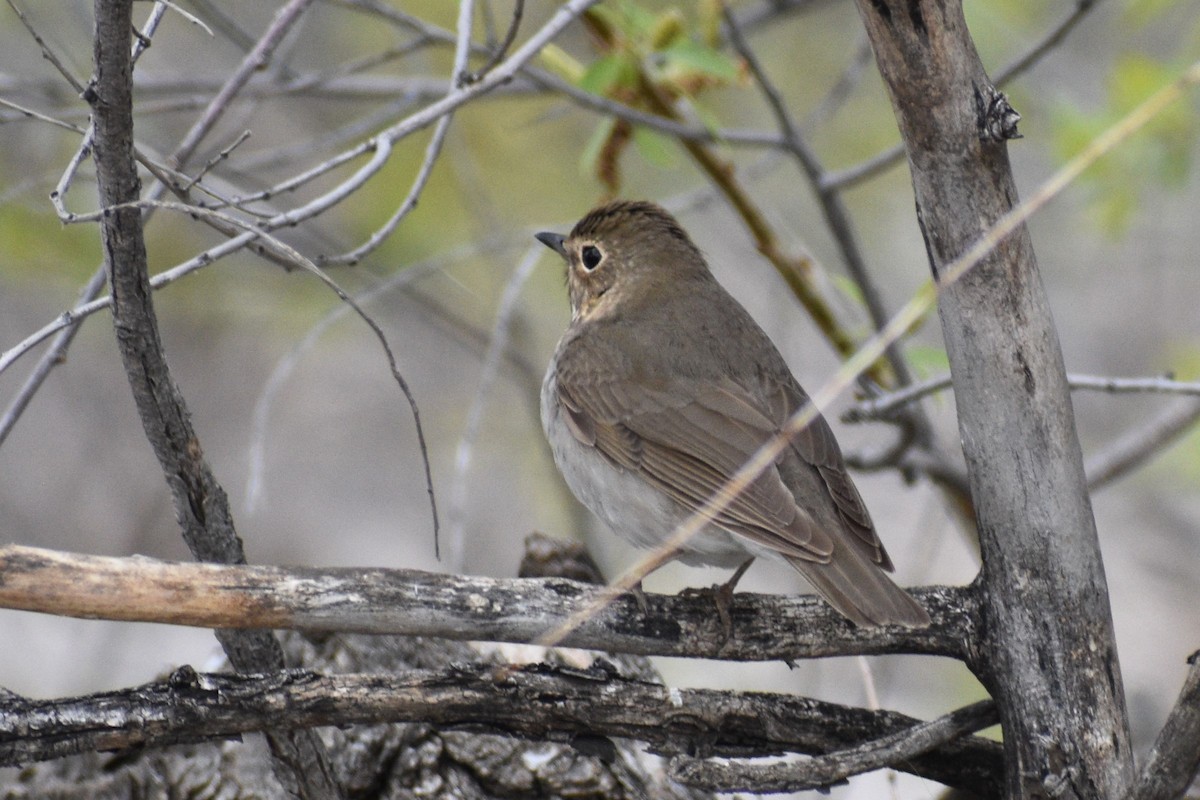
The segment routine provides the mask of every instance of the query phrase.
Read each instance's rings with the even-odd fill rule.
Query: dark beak
[[[551,232],[541,232],[535,234],[535,238],[543,244],[558,253],[562,258],[567,259],[568,257],[564,244],[566,236]]]

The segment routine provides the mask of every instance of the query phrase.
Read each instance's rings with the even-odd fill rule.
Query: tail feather
[[[829,563],[822,564],[789,557],[788,562],[803,575],[833,608],[859,626],[866,627],[893,624],[909,627],[924,627],[932,622],[927,612],[909,593],[894,583],[882,569],[853,547],[840,547]]]

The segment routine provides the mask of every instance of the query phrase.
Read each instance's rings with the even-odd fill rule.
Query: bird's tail
[[[857,625],[867,627],[890,624],[912,627],[924,627],[932,622],[925,609],[906,591],[894,583],[884,571],[854,547],[843,547],[837,551],[830,563],[823,564],[796,558],[788,558],[789,563],[807,579],[822,597],[839,612]]]

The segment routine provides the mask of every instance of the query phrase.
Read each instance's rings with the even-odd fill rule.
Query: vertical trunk
[[[985,627],[974,667],[1000,707],[1006,751],[1008,796],[1117,798],[1133,777],[1127,719],[1105,580],[1060,349],[1027,230],[1023,226],[958,282],[942,291],[940,317],[954,380],[959,425],[976,510],[984,568],[980,577]],[[857,0],[907,148],[919,220],[934,274],[974,243],[1017,199],[1004,141],[1015,134],[1015,115],[988,80],[973,45],[958,0]]]

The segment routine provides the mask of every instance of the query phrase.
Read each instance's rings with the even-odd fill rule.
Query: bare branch
[[[1176,402],[1138,426],[1127,431],[1085,462],[1085,471],[1088,477],[1089,487],[1093,490],[1101,488],[1123,477],[1144,464],[1178,438],[1193,429],[1200,417],[1200,401],[1189,399]]]
[[[49,61],[72,88],[77,95],[83,95],[86,90],[85,86],[76,78],[37,32],[20,8],[16,5],[15,0],[7,0],[9,6],[40,48],[44,58]]]
[[[461,79],[464,83],[477,82],[501,61],[515,41],[524,12],[524,0],[515,0],[512,16],[504,38],[497,47],[486,63],[479,69],[469,74],[463,75]]]
[[[312,633],[336,631],[431,636],[472,641],[530,642],[595,604],[608,590],[564,580],[517,579],[509,580],[433,574],[413,570],[292,568],[167,562],[146,558],[111,558],[8,545],[0,548],[0,607],[75,617],[237,629],[287,629]],[[720,658],[733,661],[792,660],[842,655],[909,653],[947,656],[969,661],[977,628],[973,588],[929,587],[912,591],[935,620],[929,629],[855,628],[815,596],[770,596],[738,593],[730,609],[734,629],[722,648],[725,629],[713,612],[710,597],[647,595],[646,614],[628,594],[582,623],[560,641],[565,646],[647,655]]]
[[[741,791],[757,793],[793,792],[816,789],[827,789],[851,776],[887,767],[895,768],[911,759],[966,735],[998,723],[999,719],[994,704],[989,700],[959,709],[932,721],[922,723],[852,747],[805,760],[764,765],[747,762],[716,763],[683,756],[674,759],[671,764],[672,777],[688,785],[720,792]]]
[[[1129,800],[1173,800],[1184,795],[1200,767],[1200,653],[1194,653],[1187,659],[1191,666],[1180,694],[1145,763],[1134,785],[1127,796]]]
[[[918,401],[930,395],[953,387],[951,375],[943,374],[893,392],[858,403],[843,414],[842,419],[847,422],[857,422],[874,419],[883,419],[895,413],[904,406]],[[1188,395],[1200,395],[1200,382],[1180,382],[1167,377],[1145,378],[1117,378],[1072,374],[1067,376],[1069,387],[1073,390],[1089,390],[1114,394],[1131,393],[1150,393]]]
[[[132,97],[133,62],[128,45],[133,0],[97,0],[95,7],[96,31],[94,42],[95,79],[88,97],[94,116],[97,181],[101,206],[112,210],[100,222],[105,268],[113,298],[113,318],[117,342],[143,426],[172,494],[178,521],[187,544],[198,559],[232,563],[245,563],[241,540],[235,531],[227,497],[208,466],[182,396],[171,375],[164,356],[151,300],[141,210],[128,204],[139,201],[140,184],[134,160]],[[266,736],[275,756],[272,762],[281,784],[299,798],[340,798],[321,740],[309,732],[271,730]],[[216,634],[236,668],[246,671],[259,669],[276,670],[283,667],[283,654],[278,642],[268,631],[224,631]]]
[[[636,739],[662,754],[703,752],[711,756],[736,756],[751,752],[822,752],[881,737],[911,739],[915,730],[946,727],[944,722],[922,723],[894,712],[873,712],[795,696],[672,688],[619,675],[614,666],[602,660],[585,669],[534,665],[501,673],[494,664],[457,664],[441,670],[407,670],[403,675],[381,674],[322,675],[298,670],[256,676],[201,674],[182,666],[168,680],[125,690],[63,700],[39,701],[0,697],[0,765],[10,765],[88,751],[147,747],[233,736],[263,729],[267,722],[295,727],[420,721],[445,730],[463,726],[511,736],[559,741],[586,740],[601,748],[608,737]],[[972,737],[954,742],[928,737],[924,748],[895,749],[897,768],[994,798],[1001,767],[999,744]]]
[[[80,327],[81,317],[72,324],[66,325],[59,333],[51,345],[38,361],[31,373],[11,401],[0,419],[0,446],[4,442],[29,404],[48,376],[51,370],[65,359],[66,353]],[[80,302],[86,303],[96,296],[106,283],[105,272],[100,268],[80,292]]]
[[[225,111],[229,103],[242,89],[254,73],[262,69],[286,34],[290,31],[313,0],[291,0],[277,11],[271,23],[255,45],[226,81],[219,92],[213,97],[205,111],[185,135],[169,163],[175,168],[180,168],[192,154]]]

